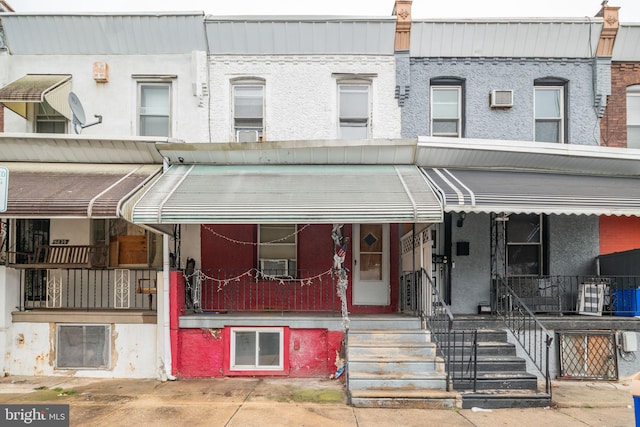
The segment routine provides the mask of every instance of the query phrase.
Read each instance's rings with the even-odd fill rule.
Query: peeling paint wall
[[[289,370],[283,374],[292,378],[327,378],[334,374],[339,367],[336,367],[336,355],[340,353],[344,335],[342,331],[331,331],[324,329],[290,329],[288,340],[285,344],[288,348],[288,362]],[[177,377],[185,378],[221,377],[225,375],[225,363],[228,364],[229,344],[229,333],[219,329],[214,330],[203,328],[199,329],[181,329],[178,334],[178,346]],[[255,372],[247,372],[246,376],[255,376]],[[237,372],[233,375],[244,375]]]
[[[157,378],[156,325],[140,324],[111,324],[111,369],[55,369],[56,359],[56,323],[16,323],[6,332],[7,344],[5,356],[5,372],[11,375],[42,376],[68,376],[106,378]]]

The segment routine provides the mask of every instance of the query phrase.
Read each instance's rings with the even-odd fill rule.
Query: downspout
[[[163,285],[162,322],[161,329],[163,348],[162,364],[163,368],[163,380],[175,381],[177,378],[172,375],[171,335],[170,330],[170,268],[169,245],[169,235],[163,232]],[[163,161],[163,173],[168,169],[168,162],[166,158]]]

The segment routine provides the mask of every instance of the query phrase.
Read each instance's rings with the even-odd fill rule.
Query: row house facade
[[[450,392],[452,380],[436,346],[432,320],[445,309],[452,319],[480,313],[491,319],[535,318],[541,329],[522,327],[508,337],[514,343],[520,334],[549,344],[549,364],[525,347],[518,351],[533,379],[587,375],[567,368],[569,360],[588,367],[602,359],[598,379],[625,376],[637,370],[630,347],[619,353],[621,331],[636,335],[632,310],[613,298],[635,290],[634,273],[601,274],[602,256],[638,248],[638,155],[635,145],[636,26],[618,25],[618,8],[604,7],[599,17],[580,19],[412,20],[410,0],[398,0],[390,17],[219,17],[200,14],[1,14],[0,101],[4,106],[4,132],[0,137],[0,164],[8,173],[7,206],[2,217],[3,300],[0,333],[4,372],[13,375],[65,375],[178,378],[237,376],[330,377],[345,374],[352,404],[394,404],[381,390],[399,387]],[[373,342],[389,339],[379,356]],[[608,330],[606,337],[574,331]],[[376,371],[381,356],[390,373]],[[456,397],[440,393],[443,406]],[[418,362],[405,355],[415,352],[425,359]],[[366,330],[387,331],[373,339]],[[419,349],[405,343],[415,335]]]

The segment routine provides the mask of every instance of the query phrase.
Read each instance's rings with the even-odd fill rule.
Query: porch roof
[[[218,165],[198,165],[174,164],[143,194],[128,201],[123,207],[122,216],[134,223],[158,227],[162,224],[197,223],[221,224],[238,223],[358,223],[389,222],[402,223],[443,221],[441,205],[418,168],[414,165],[354,164],[284,164],[250,165],[246,164]]]
[[[518,170],[423,168],[433,187],[443,200],[444,210],[450,212],[560,214],[615,215],[640,216],[640,176],[612,176],[542,171]]]
[[[161,169],[161,165],[119,164],[1,162],[0,166],[6,167],[9,171],[8,183],[7,210],[0,215],[6,218],[112,218],[118,217],[118,208],[122,200],[134,193],[138,189],[158,175]]]

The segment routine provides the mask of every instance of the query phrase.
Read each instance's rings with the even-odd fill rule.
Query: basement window
[[[284,367],[284,328],[232,328],[230,332],[230,371],[252,371],[259,370],[282,371]]]
[[[85,325],[57,324],[56,351],[56,367],[63,369],[108,369],[110,366],[110,325]]]

